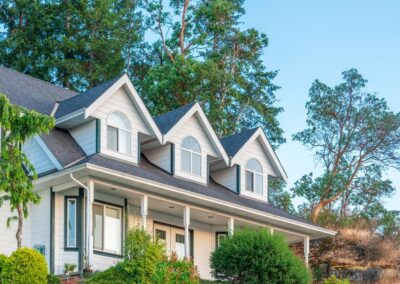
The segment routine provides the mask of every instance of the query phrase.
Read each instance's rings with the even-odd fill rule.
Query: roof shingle
[[[187,105],[186,105],[171,111],[162,114],[158,116],[154,117],[154,120],[162,134],[166,134],[195,104],[196,103],[192,103]]]
[[[236,155],[243,146],[252,136],[258,129],[259,128],[253,128],[255,129],[246,130],[242,132],[221,139],[221,143],[223,146],[228,156],[233,157]]]

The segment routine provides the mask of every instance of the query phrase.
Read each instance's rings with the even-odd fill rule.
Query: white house
[[[125,234],[129,228],[140,226],[165,241],[168,252],[175,251],[180,257],[191,256],[203,279],[211,278],[209,259],[220,238],[240,227],[265,227],[285,236],[288,243],[304,241],[305,247],[304,254],[307,262],[309,240],[334,235],[331,231],[280,210],[268,202],[268,180],[272,178],[287,179],[286,173],[262,130],[258,128],[219,140],[198,103],[191,104],[156,117],[151,116],[127,76],[122,76],[79,94],[5,68],[0,68],[0,92],[6,95],[12,103],[56,117],[56,128],[50,134],[35,137],[22,146],[40,176],[35,182],[35,190],[41,195],[41,203],[30,207],[30,215],[25,224],[23,240],[25,246],[38,248],[44,253],[52,273],[61,274],[65,263],[75,263],[81,268],[89,266],[94,270],[103,270],[117,263],[122,257]],[[0,210],[0,253],[10,254],[16,247],[15,228],[6,228],[5,221],[10,214],[5,204]]]

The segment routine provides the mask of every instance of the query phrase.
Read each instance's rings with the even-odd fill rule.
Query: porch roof
[[[106,168],[115,171],[156,182],[175,187],[208,197],[214,198],[247,207],[256,210],[271,214],[291,220],[299,222],[326,230],[326,229],[295,215],[289,213],[276,207],[269,203],[256,200],[244,197],[220,185],[210,178],[208,185],[204,185],[175,177],[162,169],[151,163],[142,155],[141,164],[137,166],[99,154],[95,154],[89,156],[75,164],[74,166],[87,163]]]

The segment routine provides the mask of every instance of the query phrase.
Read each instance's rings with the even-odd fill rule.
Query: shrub
[[[0,277],[1,275],[1,273],[4,266],[7,260],[7,256],[6,256],[2,254],[0,254]],[[0,284],[1,282],[1,277],[0,278]]]
[[[229,280],[235,283],[296,283],[300,284],[305,283],[310,283],[311,279],[310,274],[302,261],[294,255],[282,237],[278,234],[271,235],[268,230],[262,229],[259,230],[247,229],[235,231],[235,234],[221,241],[220,246],[211,254],[211,266],[214,277],[218,279]]]
[[[110,283],[117,284],[126,284],[130,283],[124,277],[124,275],[117,271],[116,267],[112,267],[104,271],[95,273],[90,279],[85,282],[85,283],[90,284],[106,284]]]
[[[36,251],[32,249],[27,248],[23,248],[17,250],[12,253],[10,257],[6,261],[2,271],[1,278],[3,284],[17,284],[34,283],[36,284],[47,283],[47,264],[45,259],[43,255]]]
[[[61,282],[61,281],[57,276],[49,274],[47,277],[47,284],[60,284]]]
[[[199,276],[198,272],[196,268],[191,261],[187,260],[178,260],[176,254],[173,254],[168,260],[162,261],[157,264],[156,270],[152,278],[152,283],[157,284],[173,284],[177,283],[194,284],[199,284]]]
[[[323,284],[350,284],[352,283],[348,280],[344,279],[342,280],[335,277],[337,276],[332,276],[328,278],[326,278],[323,282]]]

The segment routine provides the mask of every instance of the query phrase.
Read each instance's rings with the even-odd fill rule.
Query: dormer
[[[152,149],[149,145],[143,148],[146,156],[149,160],[178,177],[200,183],[207,184],[209,175],[209,163],[220,159],[226,166],[228,162],[228,158],[219,140],[199,104],[197,103],[185,106],[161,115],[154,119],[161,132],[163,146],[157,147],[155,142]]]
[[[59,105],[55,113],[57,120],[57,127],[67,129],[71,135],[84,151],[88,155],[99,153],[110,156],[125,161],[135,163],[139,163],[140,151],[140,144],[143,140],[153,137],[157,140],[161,141],[161,135],[155,123],[126,74],[122,76],[99,85],[81,94],[75,96],[59,103]]]
[[[225,168],[217,163],[211,168],[211,176],[215,181],[240,194],[247,197],[265,201],[268,201],[268,180],[272,178],[279,178],[287,181],[287,176],[279,160],[271,146],[265,134],[261,128],[248,130],[229,137],[223,138],[221,142],[229,157],[229,167]]]

